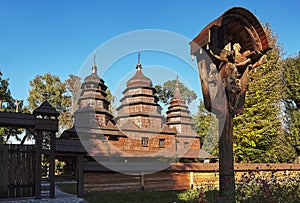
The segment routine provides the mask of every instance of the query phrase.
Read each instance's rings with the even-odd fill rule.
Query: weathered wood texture
[[[27,197],[35,195],[35,167],[34,163],[35,157],[35,145],[2,145],[1,143],[0,148],[0,198],[8,198]]]
[[[179,190],[183,190],[192,188],[209,187],[207,186],[218,188],[219,182],[218,164],[189,163],[187,164],[181,163],[171,164],[171,166],[163,171],[151,174],[146,174],[142,179],[142,175],[128,175],[105,170],[93,171],[84,171],[84,192],[95,191],[135,191],[139,190],[152,191]],[[271,175],[271,174],[279,176],[286,172],[296,174],[300,174],[300,164],[237,164],[235,166],[235,177],[237,181],[245,174],[249,172],[267,176]]]
[[[172,173],[174,172],[158,172],[153,174],[139,175],[134,175],[122,174],[114,172],[107,172],[103,173],[95,172],[86,172],[84,175],[85,182],[84,187],[85,192],[92,191],[133,191],[140,190],[153,191],[176,190],[181,190],[189,188],[189,172]]]

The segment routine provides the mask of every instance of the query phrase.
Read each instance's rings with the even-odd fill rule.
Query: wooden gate
[[[36,154],[34,145],[22,145],[4,144],[0,144],[0,198],[9,198],[28,197],[35,196],[35,160]]]

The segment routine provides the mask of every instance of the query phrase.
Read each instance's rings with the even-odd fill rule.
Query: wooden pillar
[[[79,155],[77,158],[77,165],[76,163],[77,167],[76,167],[77,169],[76,171],[77,175],[77,195],[79,196],[83,196],[84,192],[84,170],[83,155]]]
[[[225,115],[225,122],[224,126],[219,126],[220,130],[219,145],[219,177],[220,195],[221,201],[219,202],[235,202],[235,185],[234,170],[233,147],[233,118],[230,114],[228,109]]]
[[[194,189],[194,172],[190,172],[189,177],[190,175],[189,179],[190,177],[190,189]]]
[[[41,168],[41,154],[42,136],[42,132],[41,130],[37,130],[36,137],[36,141],[35,145],[36,149],[36,154],[35,171],[35,195],[37,199],[41,199],[41,175],[42,177]]]
[[[55,132],[51,131],[53,132],[50,132],[50,164],[49,171],[50,193],[50,198],[55,198],[55,179],[54,181],[55,175],[55,147],[56,149],[55,142]]]
[[[140,186],[142,191],[144,191],[145,187],[144,189],[144,173],[145,172],[141,171],[140,180]]]

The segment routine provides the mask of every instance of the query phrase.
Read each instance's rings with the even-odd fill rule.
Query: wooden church
[[[161,114],[162,108],[158,102],[158,98],[154,87],[151,80],[143,74],[139,56],[135,74],[132,78],[128,80],[123,92],[123,97],[120,99],[121,105],[115,109],[117,110],[115,118],[109,110],[110,102],[106,99],[106,93],[107,87],[104,81],[97,73],[97,67],[95,61],[92,67],[92,73],[85,78],[81,86],[81,93],[77,103],[79,107],[74,114],[74,125],[71,129],[65,130],[57,141],[57,151],[63,152],[86,153],[88,157],[92,157],[99,162],[109,162],[113,160],[130,162],[149,161],[176,162],[189,161],[202,158],[207,158],[211,155],[200,149],[200,139],[193,129],[192,125],[190,112],[179,90],[178,78],[175,90],[175,94],[171,100],[165,117]]]

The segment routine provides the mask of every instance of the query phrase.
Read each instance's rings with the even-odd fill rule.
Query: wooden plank
[[[50,183],[50,198],[55,198],[55,183],[54,179],[55,167],[55,132],[51,132],[50,137],[50,167],[49,171]]]
[[[30,167],[30,154],[31,146],[29,145],[24,145],[24,151],[29,151],[25,153],[22,153],[22,160],[23,166],[22,170],[23,182],[24,185],[30,185],[30,172],[31,174]],[[22,196],[24,197],[27,197],[32,196],[31,192],[29,187],[25,187],[23,188],[23,192]]]
[[[16,170],[15,169],[16,176],[15,174],[16,180],[15,180],[16,182],[16,197],[22,197],[20,185],[22,184],[21,171],[22,168],[21,155],[22,146],[18,145],[14,145],[15,149],[19,151],[15,152],[16,154],[16,160],[15,164]]]
[[[7,164],[5,163],[4,162],[4,156],[3,158],[4,151],[3,153],[4,149],[3,144],[0,144],[0,174],[3,174],[3,175],[0,176],[0,198],[2,198],[6,197],[5,191],[4,187],[5,187],[3,178],[4,178],[4,166],[5,168]]]
[[[27,163],[28,165],[27,160],[27,154],[29,153],[23,153],[21,154],[22,160],[22,184],[24,185],[28,184],[29,181],[28,180],[29,175],[30,174],[26,173]],[[22,197],[26,197],[30,196],[28,194],[28,189],[27,187],[23,187],[22,190]],[[24,151],[28,151],[27,145],[23,145],[23,149]]]
[[[2,145],[3,154],[2,155],[3,163],[2,168],[3,166],[3,173],[2,177],[3,183],[2,182],[3,186],[3,198],[7,198],[8,196],[8,184],[9,178],[8,180],[9,174],[9,170],[8,166],[9,168],[8,157],[9,159],[8,150],[8,145]]]
[[[139,182],[129,183],[125,182],[127,183],[113,184],[106,185],[108,184],[85,184],[84,187],[85,191],[133,191],[140,190],[140,184]]]
[[[32,169],[31,174],[31,180],[34,185],[32,189],[32,194],[36,197],[36,172],[37,172],[36,169],[36,159],[37,161],[36,156],[37,158],[36,144],[34,147],[34,154],[32,154],[32,158],[31,156],[32,162],[30,164],[30,168]]]
[[[84,166],[83,159],[83,155],[79,155],[77,158],[77,172],[76,170],[77,176],[77,195],[79,196],[83,196],[84,190],[84,175],[83,170]]]
[[[36,150],[35,171],[35,195],[37,199],[41,199],[41,165],[41,157],[42,135],[42,131],[40,130],[37,131],[36,142]]]
[[[13,188],[13,185],[15,185],[15,153],[13,153],[14,150],[13,145],[8,145],[8,170],[9,168],[8,175],[9,173],[8,180],[8,198],[14,198],[15,196],[15,188]]]
[[[30,185],[32,186],[30,187],[28,187],[26,191],[27,192],[27,196],[34,196],[34,188],[33,190],[34,184],[34,178],[32,178],[35,170],[33,166],[34,147],[32,144],[31,146],[27,146],[26,149],[32,151],[28,153],[26,153],[26,165],[25,172],[27,175],[27,184]]]

